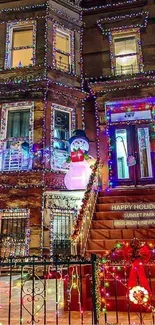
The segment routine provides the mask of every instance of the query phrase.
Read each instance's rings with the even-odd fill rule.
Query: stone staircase
[[[110,190],[106,192],[100,192],[99,194],[95,212],[91,227],[87,244],[87,254],[93,253],[101,255],[104,255],[115,246],[116,242],[128,242],[135,237],[150,244],[155,245],[155,188],[146,189],[145,187],[140,189],[124,190]]]
[[[99,193],[95,211],[89,234],[86,253],[90,256],[91,252],[100,256],[104,256],[114,247],[117,242],[128,242],[135,237],[146,242],[150,245],[155,245],[155,188],[148,189],[119,190],[113,190]],[[118,312],[124,312],[129,316],[131,311],[134,312],[148,312],[146,308],[135,305],[126,298],[128,277],[130,271],[130,267],[126,270],[126,276],[122,267],[118,272],[117,267],[111,266],[107,274],[105,279],[109,284],[109,285],[106,291],[108,295],[107,316],[109,311],[113,311],[118,317]],[[149,270],[146,266],[146,275],[149,279],[149,283],[151,283],[152,294],[153,294],[152,298],[155,299],[155,266],[151,266]],[[122,282],[116,281],[112,275],[113,271],[120,279],[123,279]],[[155,301],[153,303],[155,306]]]

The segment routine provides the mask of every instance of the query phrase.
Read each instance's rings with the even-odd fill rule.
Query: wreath
[[[135,304],[146,304],[148,302],[149,298],[149,294],[148,292],[144,287],[140,286],[134,286],[133,288],[129,290],[129,300]]]

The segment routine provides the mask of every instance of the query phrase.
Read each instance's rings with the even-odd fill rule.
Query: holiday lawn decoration
[[[135,238],[128,243],[121,242],[117,242],[113,249],[106,255],[101,258],[100,275],[99,279],[100,283],[101,310],[106,314],[108,306],[107,299],[109,297],[109,293],[108,288],[110,285],[108,281],[109,278],[112,278],[120,284],[122,285],[122,289],[124,293],[123,287],[126,288],[127,297],[131,303],[136,305],[140,305],[145,308],[149,312],[154,310],[154,307],[151,303],[152,292],[145,271],[145,266],[150,260],[154,253],[154,249],[149,248],[152,247],[151,244],[149,246],[144,242],[139,241],[139,239]],[[121,278],[119,273],[122,269],[127,274],[129,274],[128,278],[125,279]],[[117,264],[120,262],[120,265]]]
[[[137,278],[139,281],[140,285],[146,289],[150,296],[151,294],[151,290],[145,273],[144,266],[150,259],[151,255],[150,249],[148,247],[145,243],[140,243],[140,241],[136,238],[131,241],[129,246],[125,246],[123,249],[123,256],[126,262],[131,262],[131,268],[128,283],[128,287],[129,291],[137,285]]]
[[[88,183],[91,172],[91,170],[88,162],[86,160],[90,158],[87,154],[89,149],[89,141],[87,137],[86,136],[85,131],[81,130],[75,130],[74,134],[73,135],[69,140],[70,146],[70,155],[67,161],[70,165],[70,166],[69,170],[65,176],[64,181],[66,186],[68,190],[72,190],[85,189]]]

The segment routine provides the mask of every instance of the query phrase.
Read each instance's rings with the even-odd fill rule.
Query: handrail
[[[98,193],[99,181],[99,174],[100,164],[97,160],[94,166],[85,192],[84,197],[82,201],[82,205],[77,216],[77,218],[73,227],[73,232],[71,236],[71,251],[73,255],[78,255],[78,254],[83,256],[85,253],[88,236],[90,227],[94,212]]]

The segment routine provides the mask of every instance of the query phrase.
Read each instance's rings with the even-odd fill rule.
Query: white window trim
[[[70,114],[70,133],[69,137],[71,137],[72,130],[75,129],[76,125],[76,116],[75,112],[73,108],[71,108],[56,104],[53,103],[51,107],[51,139],[50,143],[51,149],[51,169],[56,171],[57,170],[66,171],[66,169],[62,168],[56,168],[54,165],[52,157],[53,157],[54,153],[53,142],[54,144],[54,120],[55,110],[58,110],[64,112],[69,112]]]
[[[34,102],[17,102],[15,103],[7,103],[2,105],[1,117],[1,121],[0,140],[0,150],[5,150],[6,148],[6,143],[7,137],[6,139],[7,131],[8,113],[8,111],[16,111],[21,109],[22,110],[28,110],[30,111],[29,126],[29,151],[32,152],[33,146],[33,139],[34,121]],[[29,165],[32,165],[32,161],[31,159],[31,164]],[[31,168],[33,166],[30,166],[30,170]],[[0,170],[2,170],[1,167]],[[1,161],[0,163],[1,165]]]
[[[74,40],[74,31],[71,30],[64,27],[62,28],[61,26],[54,24],[53,25],[53,65],[56,69],[61,71],[64,72],[75,74],[75,57]],[[69,70],[67,71],[63,71],[63,69],[59,68],[57,68],[56,63],[56,56],[57,48],[55,47],[56,41],[56,33],[57,31],[67,36],[69,36],[69,54],[70,52],[69,59]]]
[[[115,49],[114,40],[120,38],[120,39],[126,37],[130,36],[132,37],[134,36],[136,41],[137,53],[137,60],[139,64],[138,68],[139,70],[137,73],[143,72],[143,62],[142,49],[140,43],[141,38],[140,37],[140,29],[138,28],[134,28],[136,29],[127,29],[127,30],[122,32],[118,30],[119,31],[113,31],[110,33],[109,34],[110,52],[111,62],[111,67],[113,75],[115,75],[116,66],[116,62]],[[125,75],[120,73],[118,74],[116,72],[116,75]],[[131,73],[129,73],[129,74],[133,74]],[[134,74],[134,71],[133,73]]]
[[[26,21],[19,21],[8,23],[7,22],[6,39],[6,43],[5,60],[5,64],[4,68],[7,69],[14,69],[19,67],[12,67],[11,57],[13,56],[11,54],[12,50],[12,41],[13,31],[21,27],[23,28],[26,27],[33,27],[33,57],[32,64],[28,65],[29,66],[34,66],[36,62],[36,24],[37,24],[35,20],[30,20]]]

